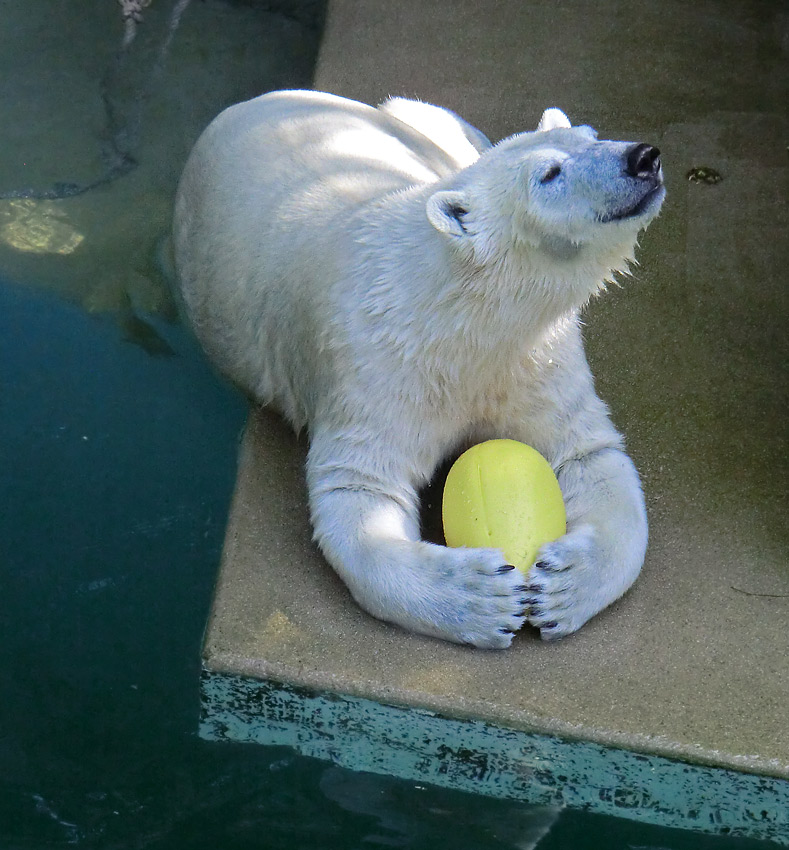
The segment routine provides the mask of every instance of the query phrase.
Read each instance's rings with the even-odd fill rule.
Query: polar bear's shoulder
[[[464,167],[476,161],[480,154],[492,146],[488,138],[481,132],[450,110],[420,101],[397,97],[391,97],[379,105],[378,109],[413,128],[436,144],[456,161],[460,167]]]

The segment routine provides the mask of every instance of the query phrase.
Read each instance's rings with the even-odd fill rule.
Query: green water
[[[64,847],[240,850],[244,848],[524,848],[540,812],[526,805],[356,774],[279,749],[208,744],[197,738],[199,654],[235,473],[236,449],[247,409],[243,400],[216,377],[177,318],[160,250],[179,168],[197,133],[222,106],[271,88],[308,84],[320,33],[302,16],[263,12],[252,3],[154,1],[137,24],[124,26],[119,5],[109,0],[4,0],[0,46],[4,139],[0,154],[0,646],[0,850],[39,850]],[[756,842],[702,836],[565,810],[538,848],[623,848],[756,848]]]

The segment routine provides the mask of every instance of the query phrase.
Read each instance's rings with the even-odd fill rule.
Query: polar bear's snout
[[[636,219],[645,214],[651,217],[657,213],[665,196],[660,151],[657,147],[643,143],[636,143],[628,146],[621,156],[623,161],[621,189],[619,197],[613,208],[608,210],[599,217],[600,223],[620,222],[630,219]]]
[[[647,144],[636,144],[631,149],[627,155],[627,172],[629,176],[645,179],[656,179],[660,173],[661,166],[659,149]]]

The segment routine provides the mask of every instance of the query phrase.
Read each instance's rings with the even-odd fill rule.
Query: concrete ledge
[[[681,562],[661,562],[666,546],[660,528],[654,530],[650,560],[634,590],[575,635],[555,644],[542,643],[533,629],[523,630],[507,652],[480,651],[410,634],[369,617],[356,604],[311,541],[303,467],[306,448],[276,414],[258,410],[250,419],[240,453],[239,474],[218,584],[204,647],[204,664],[207,671],[286,682],[296,686],[423,708],[453,717],[474,718],[505,727],[551,734],[706,764],[789,779],[789,739],[787,735],[783,648],[772,639],[779,622],[766,618],[754,621],[751,610],[742,602],[726,610],[723,628],[715,608],[695,610],[700,579]],[[757,580],[733,554],[729,575],[720,576],[727,564],[716,562],[716,584],[735,580],[747,584]],[[668,586],[679,604],[664,606]],[[755,635],[752,644],[740,640],[747,628]]]
[[[575,121],[596,124],[603,136],[644,139],[663,148],[669,195],[664,211],[645,237],[635,280],[590,307],[586,340],[594,374],[643,478],[651,527],[650,545],[642,577],[625,597],[572,637],[550,646],[525,629],[506,653],[476,651],[410,635],[370,618],[358,608],[311,543],[303,471],[305,447],[273,413],[254,412],[242,446],[237,487],[204,655],[204,736],[284,744],[361,769],[423,774],[436,782],[460,776],[467,790],[555,799],[654,822],[789,841],[787,782],[789,778],[789,666],[785,421],[781,380],[786,358],[787,225],[785,140],[788,132],[778,38],[785,23],[724,0],[713,27],[707,9],[669,0],[663,5],[566,3],[481,0],[472,4],[335,0],[330,5],[315,87],[375,103],[391,93],[417,96],[455,109],[494,139],[535,123],[543,106],[562,106]],[[408,737],[425,728],[451,752],[469,751],[470,764],[495,764],[482,778],[462,769],[425,743],[406,758],[396,740],[383,740],[387,723]],[[714,167],[725,179],[711,186],[690,183],[684,175],[694,166]],[[538,776],[533,754],[544,754],[548,767]],[[596,766],[582,782],[587,756]]]
[[[584,753],[611,754],[621,777],[597,789],[629,789],[650,803],[630,806],[600,799],[594,807],[611,805],[622,816],[710,831],[735,830],[742,834],[789,840],[789,746],[781,682],[770,678],[771,653],[741,649],[729,653],[725,667],[715,662],[723,646],[738,647],[738,627],[729,620],[728,639],[701,640],[707,624],[660,605],[666,582],[685,582],[688,598],[697,578],[677,563],[667,579],[667,568],[648,570],[632,593],[576,635],[557,644],[543,644],[533,631],[524,631],[506,652],[484,652],[412,635],[366,616],[311,543],[303,469],[305,447],[275,414],[259,410],[250,419],[240,454],[240,470],[217,590],[205,642],[202,735],[210,739],[287,743],[303,752],[363,770],[398,771],[398,753],[385,754],[378,732],[397,717],[416,731],[432,716],[429,738],[443,729],[438,740],[499,764],[499,741],[544,736],[559,738],[543,768],[556,779],[522,791],[525,800],[552,790],[573,806],[574,792],[558,789],[560,776],[567,776],[575,745]],[[667,800],[671,782],[652,784],[624,771],[654,757],[684,761],[661,776],[693,776],[699,787],[711,790],[708,809],[699,809],[692,794],[684,808]],[[347,741],[344,711],[358,705],[380,720],[357,723],[355,744]],[[475,783],[466,775],[464,789],[485,793],[516,794],[508,779]],[[422,753],[424,780],[441,781],[440,761],[429,748]],[[590,778],[582,797],[592,799],[596,778]],[[760,637],[763,645],[775,624],[766,624]],[[508,770],[517,773],[517,755],[511,755]],[[743,628],[750,612],[738,611]],[[691,763],[718,769],[699,772]],[[744,811],[766,813],[755,820]],[[734,771],[762,774],[745,778]],[[690,811],[708,812],[695,820]]]

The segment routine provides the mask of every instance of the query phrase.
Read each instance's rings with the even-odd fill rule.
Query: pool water
[[[764,846],[758,842],[704,836],[573,811],[547,813],[539,808],[344,770],[276,748],[210,744],[197,738],[200,646],[221,550],[246,402],[211,370],[179,318],[169,289],[165,239],[177,176],[196,134],[225,105],[271,88],[308,85],[320,29],[303,14],[284,14],[285,4],[168,0],[139,5],[140,20],[122,21],[123,6],[104,0],[82,2],[6,0],[0,43],[5,138],[0,155],[0,675],[0,849],[33,850],[63,847],[239,850],[243,848],[520,848],[743,849]]]

